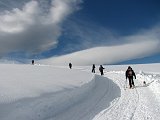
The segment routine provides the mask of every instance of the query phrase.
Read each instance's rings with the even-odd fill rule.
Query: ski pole
[[[125,86],[127,89],[127,80],[126,78]]]

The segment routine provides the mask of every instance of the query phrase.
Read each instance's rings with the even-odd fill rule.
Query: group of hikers
[[[129,65],[125,73],[126,79],[127,80],[128,78],[129,82],[129,88],[134,88],[135,87],[133,79],[133,76],[136,80],[136,76],[135,73],[131,67]],[[103,75],[104,75],[104,74],[103,70],[105,69],[101,64],[99,67],[100,74]],[[95,68],[96,68],[94,63],[92,66],[92,73],[95,73]],[[69,68],[72,69],[72,65],[73,64],[69,63]]]
[[[129,65],[128,68],[125,73],[126,79],[127,80],[128,78],[129,82],[129,88],[134,88],[135,87],[133,79],[133,76],[136,80],[136,76],[135,73],[131,67]],[[102,76],[103,75],[104,75],[103,71],[105,68],[101,65],[100,64],[99,70]],[[92,67],[92,73],[95,73],[95,64],[93,64]]]
[[[102,76],[103,75],[104,75],[103,69],[104,71],[105,68],[101,65],[100,64],[99,70]],[[92,73],[95,73],[95,68],[96,68],[94,63],[92,66]],[[69,68],[72,69],[72,63],[69,63]]]
[[[126,79],[127,80],[128,78],[129,82],[129,88],[134,88],[135,87],[133,79],[133,76],[136,80],[136,76],[135,73],[131,67],[129,65],[128,68],[125,73]],[[104,70],[105,69],[101,64],[99,67],[100,74],[103,75],[104,75],[103,69]],[[94,63],[92,66],[92,73],[95,73],[95,69],[96,67]],[[72,63],[69,63],[69,68],[72,69]],[[34,65],[34,60],[32,60],[32,65]]]
[[[131,67],[129,65],[128,68],[125,73],[126,79],[127,80],[128,78],[129,82],[129,86],[130,88],[134,88],[135,87],[133,79],[133,76],[136,80],[136,76],[135,73]],[[103,69],[104,70],[105,69],[101,64],[99,67],[100,74],[103,75],[104,75]],[[94,63],[92,66],[92,73],[95,73],[95,69],[96,67]],[[72,63],[69,63],[69,68],[72,69]],[[34,65],[34,60],[32,60],[32,65]]]
[[[99,70],[102,76],[103,75],[104,75],[103,69],[104,71],[105,68],[101,65],[99,66]],[[92,66],[92,73],[95,73],[95,68],[96,68],[94,63]]]

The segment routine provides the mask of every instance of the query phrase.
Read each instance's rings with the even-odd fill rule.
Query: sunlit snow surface
[[[129,65],[105,65],[104,76],[100,76],[98,69],[98,64],[96,67],[96,74],[91,73],[91,66],[74,66],[73,64],[73,69],[69,69],[68,66],[60,66],[38,65],[31,65],[9,64],[0,64],[0,120],[132,120],[158,120],[160,117],[160,64],[138,65],[130,65],[135,70],[137,77],[135,81],[136,89],[128,89],[128,82],[126,83],[125,75],[125,71]],[[146,81],[146,85],[143,84],[143,81]]]

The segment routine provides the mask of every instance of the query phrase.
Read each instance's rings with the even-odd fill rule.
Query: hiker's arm
[[[136,75],[134,71],[133,74],[136,80]]]

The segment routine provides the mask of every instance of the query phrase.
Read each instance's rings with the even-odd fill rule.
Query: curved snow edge
[[[70,113],[74,114],[74,110],[78,110],[73,107],[78,106],[78,109],[82,109],[79,111],[85,111],[85,109],[88,109],[88,111],[92,110],[96,105],[95,101],[96,102],[99,102],[103,104],[105,103],[105,106],[96,109],[90,116],[88,115],[90,118],[92,115],[92,118],[97,114],[104,109],[106,109],[103,107],[109,107],[111,101],[120,96],[120,90],[118,86],[110,80],[108,78],[102,77],[98,75],[95,75],[93,79],[89,82],[85,84],[78,88],[68,89],[70,90],[63,91],[56,93],[54,93],[46,94],[36,98],[29,98],[20,100],[14,103],[11,104],[13,105],[8,105],[9,107],[4,106],[8,109],[4,109],[4,113],[6,111],[11,114],[7,115],[7,120],[11,120],[9,119],[16,120],[32,120],[30,119],[39,120],[43,120],[43,119],[47,120],[51,118],[58,120],[60,115],[60,117],[64,115],[65,116],[63,119],[68,119],[66,117],[70,117]],[[81,118],[82,116],[83,118],[86,113],[87,112],[85,112],[76,117]],[[116,88],[116,91],[112,92],[112,88]],[[105,98],[104,102],[100,102],[102,98]],[[69,110],[69,114],[65,115],[66,111],[67,113]],[[2,118],[4,117],[6,120],[6,116],[0,117]],[[109,95],[107,91],[111,91],[109,93]]]

